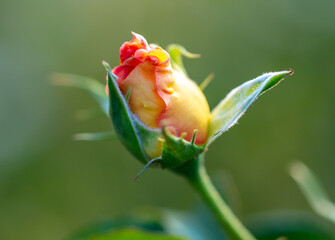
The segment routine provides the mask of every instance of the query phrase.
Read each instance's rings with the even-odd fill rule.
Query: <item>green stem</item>
[[[204,164],[204,156],[202,155],[195,159],[190,161],[178,168],[174,171],[186,177],[194,188],[196,190],[216,216],[222,226],[230,237],[235,240],[257,240],[252,235],[239,220],[235,215],[227,204],[222,198],[214,186],[209,177],[206,171]]]

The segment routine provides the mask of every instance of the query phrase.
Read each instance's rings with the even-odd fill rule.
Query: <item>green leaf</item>
[[[175,44],[170,44],[167,48],[168,53],[169,53],[172,65],[174,69],[184,72],[187,76],[187,73],[183,64],[183,62],[182,57],[184,56],[188,58],[199,58],[200,56],[200,54],[195,54],[191,53],[184,48],[183,46]]]
[[[113,232],[109,234],[101,235],[90,238],[89,240],[182,240],[182,238],[179,238],[165,235],[161,234],[156,234],[142,231],[134,229],[123,229],[125,230],[120,230]]]
[[[86,240],[91,238],[94,236],[108,234],[121,229],[132,228],[140,229],[144,231],[147,231],[159,233],[163,233],[165,232],[164,228],[160,222],[155,219],[147,219],[147,217],[140,218],[136,215],[132,216],[126,216],[115,219],[94,223],[84,227],[80,230],[69,236],[68,240]]]
[[[108,140],[112,140],[116,139],[116,135],[115,132],[100,132],[96,133],[82,133],[76,134],[74,135],[74,139],[78,141],[99,141]]]
[[[196,135],[197,131],[195,131],[191,142],[184,140],[183,137],[178,138],[170,134],[164,126],[163,130],[163,134],[164,138],[162,154],[160,162],[163,168],[173,168],[177,167],[190,160],[196,157],[204,151],[207,145],[199,146],[195,145],[194,142]]]
[[[279,72],[274,72],[266,73],[260,76],[255,79],[248,81],[234,89],[219,103],[211,113],[211,117],[209,125],[209,144],[215,140],[219,136],[233,126],[244,113],[253,102],[263,93],[276,85],[288,75],[292,75],[293,71],[283,71]]]
[[[228,240],[222,228],[218,223],[216,218],[212,214],[207,207],[202,205],[200,207],[199,205],[189,211],[165,210],[163,215],[164,221],[164,226],[170,234],[178,234],[186,237],[191,240]]]
[[[108,115],[108,108],[109,104],[108,102],[108,98],[105,92],[105,86],[101,83],[94,79],[87,77],[77,75],[73,74],[59,73],[53,73],[51,76],[51,82],[55,85],[67,87],[72,87],[81,89],[85,90],[91,94],[93,98],[97,101],[104,112]]]
[[[319,215],[330,221],[335,224],[335,205],[329,198],[327,194],[316,175],[313,174],[308,167],[301,162],[296,162],[290,166],[290,174],[295,181],[298,185],[300,189],[308,201],[313,210]]]
[[[138,119],[131,111],[129,107],[125,98],[118,87],[116,80],[117,78],[112,72],[108,64],[105,61],[104,64],[108,74],[108,84],[110,104],[110,110],[109,114],[113,122],[114,128],[117,134],[121,141],[134,156],[138,158],[141,162],[146,163],[150,160],[148,153],[154,151],[158,148],[158,139],[161,135],[160,130],[152,129],[148,128],[141,122]]]
[[[258,240],[335,240],[334,231],[333,227],[328,224],[320,219],[312,215],[306,213],[294,211],[276,211],[278,212],[261,213],[248,218],[246,225],[257,239]]]

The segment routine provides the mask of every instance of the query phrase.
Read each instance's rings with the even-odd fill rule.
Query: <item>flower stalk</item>
[[[196,158],[190,161],[178,168],[173,170],[183,176],[189,181],[192,186],[198,193],[202,198],[206,204],[212,211],[221,225],[225,230],[230,237],[235,240],[257,240],[240,221],[236,216],[231,209],[220,195],[207,174],[206,169],[204,163],[204,154],[201,154]]]

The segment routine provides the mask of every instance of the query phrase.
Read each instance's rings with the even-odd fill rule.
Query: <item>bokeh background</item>
[[[335,0],[230,1],[212,0],[128,0],[62,0],[54,1],[32,0],[0,0],[0,130],[0,239],[52,240],[61,239],[85,224],[125,214],[138,206],[149,205],[168,208],[188,209],[197,197],[184,180],[164,170],[150,169],[136,182],[131,181],[142,167],[117,140],[110,142],[72,142],[72,134],[80,132],[106,131],[110,129],[110,123],[103,117],[84,122],[77,121],[74,117],[75,111],[97,106],[87,93],[74,89],[66,89],[51,86],[48,79],[51,72],[63,72],[89,76],[104,81],[105,72],[100,60],[105,60],[116,66],[118,62],[118,49],[123,42],[131,39],[131,30],[144,35],[149,41],[165,46],[171,43],[179,43],[191,51],[202,55],[201,59],[185,61],[188,72],[195,81],[200,82],[210,73],[215,73],[215,78],[205,92],[211,107],[215,106],[232,88],[267,71],[294,69],[295,73],[273,90],[260,98],[248,111],[238,124],[212,145],[207,157],[207,165],[210,173],[214,174],[219,170],[223,171],[233,179],[240,196],[240,211],[244,217],[257,212],[294,209],[310,211],[308,205],[287,171],[288,164],[296,159],[304,161],[318,174],[333,199],[335,199],[334,153],[335,133],[335,83],[334,78],[335,56]]]

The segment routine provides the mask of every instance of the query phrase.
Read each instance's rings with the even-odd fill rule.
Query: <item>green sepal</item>
[[[109,114],[114,126],[115,131],[121,141],[132,154],[143,163],[147,163],[150,159],[147,153],[157,149],[158,143],[158,139],[161,135],[160,130],[157,130],[146,127],[131,111],[129,107],[125,98],[118,87],[116,80],[117,78],[112,72],[110,66],[105,62],[103,62],[108,74],[108,86],[109,92],[110,110]]]
[[[194,141],[196,136],[197,131],[195,131],[191,142],[184,140],[183,137],[176,137],[170,134],[164,126],[163,131],[164,140],[162,150],[162,154],[160,162],[162,168],[175,168],[196,157],[202,153],[206,149],[206,145],[200,146],[195,145]]]
[[[208,136],[209,140],[209,144],[213,142],[216,138],[233,126],[255,100],[263,93],[276,85],[288,75],[294,74],[292,70],[288,71],[274,72],[266,73],[252,80],[248,81],[234,89],[217,105],[211,113],[211,116],[209,126],[209,132]]]
[[[182,72],[187,75],[187,73],[185,67],[184,68],[182,57],[184,56],[188,58],[199,58],[200,56],[200,54],[195,54],[191,53],[184,48],[183,46],[176,44],[170,44],[167,48],[168,54],[169,52],[171,62],[174,69]]]
[[[201,91],[205,92],[204,91],[207,87],[212,81],[213,80],[215,75],[212,73],[208,75],[202,82],[199,86],[199,87],[201,90]]]

